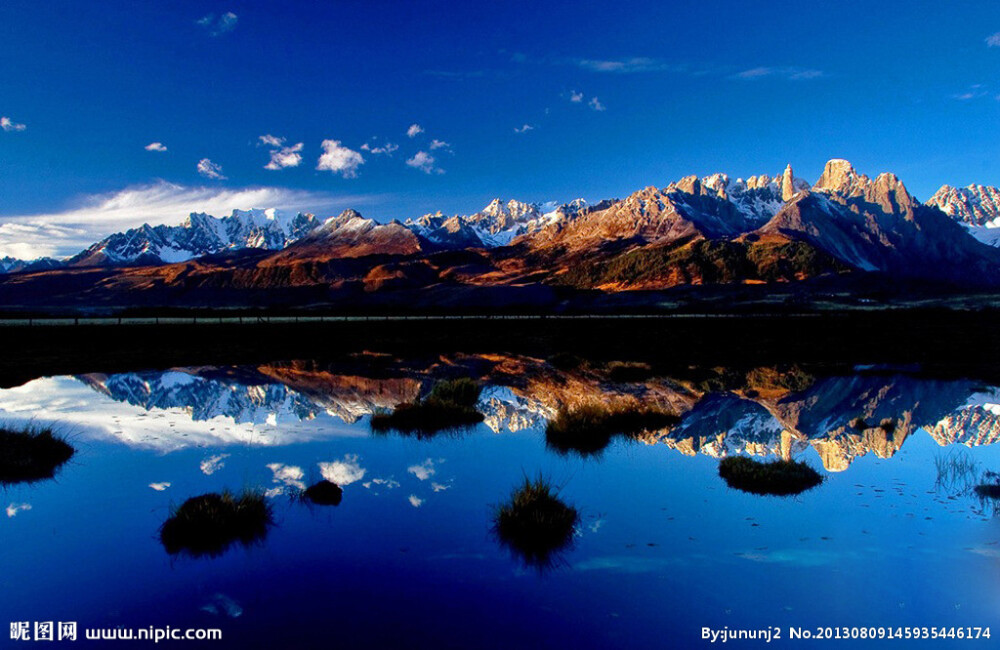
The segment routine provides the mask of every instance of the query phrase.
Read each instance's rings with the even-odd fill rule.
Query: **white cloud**
[[[144,147],[145,150],[150,151],[160,152],[164,152],[168,150],[166,146],[160,142],[152,142]]]
[[[588,103],[588,106],[592,109],[596,111],[605,111],[606,109],[605,107],[596,96],[592,97]]]
[[[445,484],[434,482],[432,482],[431,485],[432,490],[436,493],[450,489],[451,487],[450,482],[449,484]]]
[[[450,143],[436,139],[433,139],[430,144],[429,147],[430,150],[444,149],[449,150],[451,146]]]
[[[231,31],[236,27],[238,20],[237,14],[230,12],[226,12],[216,19],[214,14],[210,13],[197,20],[196,24],[207,30],[211,36],[218,36]]]
[[[171,486],[171,482],[155,482],[149,484],[149,487],[156,491],[164,491]]]
[[[408,467],[407,471],[415,476],[418,480],[425,481],[436,473],[434,466],[434,462],[431,458],[427,458],[425,461],[419,464]]]
[[[225,180],[228,178],[223,175],[223,171],[221,165],[213,162],[207,158],[202,158],[197,165],[197,171],[203,176],[210,179],[221,180]]]
[[[581,103],[584,98],[584,93],[573,90],[570,90],[569,100],[574,103]]]
[[[987,37],[985,40],[987,47],[1000,47],[1000,32],[996,32]]]
[[[522,134],[535,129],[535,127],[526,123],[522,126],[513,128],[515,133]]]
[[[62,211],[0,217],[0,257],[8,255],[22,259],[32,259],[43,256],[65,256],[73,254],[114,232],[140,226],[146,223],[176,225],[192,212],[204,212],[218,216],[228,215],[235,209],[274,207],[281,210],[318,212],[329,209],[356,206],[372,198],[358,195],[334,196],[330,194],[266,186],[236,189],[183,186],[160,180],[152,184],[132,186],[113,193],[84,196],[74,201],[72,206]]]
[[[436,166],[436,158],[430,154],[424,151],[418,151],[415,155],[406,161],[406,164],[427,174],[443,174],[444,170]]]
[[[10,518],[15,517],[19,512],[31,510],[32,508],[31,504],[25,503],[12,503],[6,507],[6,515]]]
[[[360,149],[371,153],[374,155],[382,155],[382,154],[391,156],[393,153],[399,149],[398,145],[388,142],[382,145],[372,144],[366,143],[361,145]]]
[[[323,141],[321,145],[324,152],[320,157],[316,169],[325,170],[340,174],[344,178],[356,178],[358,174],[358,167],[366,162],[360,153],[343,146],[340,141],[327,139]]]
[[[355,454],[346,454],[342,460],[319,463],[320,472],[324,479],[334,483],[341,487],[348,485],[362,479],[367,471],[359,465],[359,456]]]
[[[0,119],[0,128],[6,132],[20,132],[26,130],[26,125],[22,123],[16,123],[12,121],[12,119],[6,116],[2,116]]]
[[[419,508],[424,502],[424,500],[416,496],[411,494],[408,498],[409,503],[414,507]]]
[[[223,454],[213,455],[201,461],[200,466],[200,470],[206,475],[211,475],[218,471],[224,467],[224,460],[230,456],[230,454],[225,453]]]
[[[406,132],[408,137],[413,138],[425,131],[419,124],[414,123],[409,126]]]
[[[264,168],[270,170],[277,170],[292,167],[296,167],[301,163],[302,159],[301,152],[304,146],[301,142],[289,146],[285,146],[286,139],[267,134],[259,137],[261,144],[271,147],[270,156],[270,161]]]

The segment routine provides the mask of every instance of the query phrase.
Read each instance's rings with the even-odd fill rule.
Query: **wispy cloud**
[[[15,517],[19,512],[30,511],[32,508],[31,504],[25,503],[10,503],[5,510],[6,514],[10,518]]]
[[[1000,32],[996,32],[986,37],[985,42],[988,47],[1000,47]]]
[[[606,107],[601,103],[599,99],[595,96],[596,97],[592,97],[588,103],[588,105],[592,110],[597,111],[605,111]]]
[[[584,99],[584,93],[573,90],[571,90],[569,96],[569,101],[575,103],[582,103]]]
[[[165,152],[168,150],[166,146],[160,142],[152,142],[143,148],[148,151],[159,152]]]
[[[374,142],[370,143],[365,143],[361,145],[360,149],[364,151],[372,153],[374,155],[385,155],[390,156],[400,148],[396,143],[387,142],[380,145]],[[373,141],[377,139],[373,137]]]
[[[409,126],[405,134],[410,138],[414,138],[419,134],[424,132],[424,128],[418,124],[414,123]]]
[[[191,212],[204,212],[217,216],[229,215],[234,209],[243,209],[272,207],[284,210],[317,212],[358,205],[370,201],[372,197],[353,195],[335,196],[330,194],[274,187],[258,187],[235,189],[184,186],[157,180],[154,184],[132,186],[114,193],[84,196],[74,201],[72,205],[61,211],[0,217],[0,257],[8,255],[23,259],[32,259],[43,256],[65,256],[74,254],[111,233],[139,226],[145,223],[177,225]]]
[[[26,125],[22,123],[16,123],[10,118],[6,116],[2,116],[0,119],[0,129],[6,132],[20,132],[26,130]]]
[[[983,84],[974,84],[965,91],[953,94],[951,97],[956,100],[963,101],[968,101],[981,98],[986,96],[989,94]]]
[[[521,126],[514,128],[514,132],[520,134],[526,133],[535,129],[535,127],[526,123]]]
[[[444,170],[436,166],[437,162],[435,157],[427,152],[423,151],[418,151],[415,155],[406,161],[406,165],[419,170],[427,174],[443,174]]]
[[[286,139],[267,134],[259,137],[260,143],[271,148],[270,155],[270,161],[264,168],[270,170],[278,170],[280,169],[299,166],[302,160],[301,152],[304,146],[302,142],[291,145],[285,146]]]
[[[415,495],[411,494],[408,498],[409,503],[414,507],[418,508],[423,505],[424,499],[420,498]]]
[[[196,167],[199,174],[207,178],[215,180],[226,180],[227,178],[223,173],[221,165],[213,162],[207,158],[203,158],[198,163]]]
[[[440,140],[433,138],[429,146],[430,150],[437,150],[439,149],[450,150],[451,146],[450,143]]]
[[[316,169],[330,171],[341,176],[346,179],[356,178],[358,174],[358,168],[366,162],[360,153],[342,145],[341,141],[328,139],[321,143],[323,152],[318,161]]]
[[[735,75],[736,79],[751,80],[770,77],[794,81],[816,79],[825,75],[821,70],[793,67],[772,67],[762,66],[743,70]]]
[[[599,60],[601,59],[573,58],[572,62],[579,67],[595,72],[628,74],[646,72],[670,72],[687,71],[690,67],[685,64],[670,63],[658,59],[643,57],[631,57],[631,58]]]
[[[227,12],[217,17],[212,13],[207,14],[195,22],[196,24],[207,30],[210,35],[214,37],[230,32],[235,29],[238,21],[237,15],[232,12]]]

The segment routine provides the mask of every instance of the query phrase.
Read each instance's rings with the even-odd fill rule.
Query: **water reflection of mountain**
[[[469,375],[486,385],[478,405],[487,426],[497,433],[540,427],[560,409],[592,401],[654,405],[679,413],[680,421],[672,427],[642,434],[639,439],[649,444],[662,444],[684,453],[722,457],[735,453],[787,456],[813,447],[829,471],[844,470],[855,459],[871,452],[882,458],[891,457],[916,430],[925,429],[940,445],[961,444],[972,446],[995,443],[1000,437],[1000,391],[966,379],[937,379],[901,372],[842,369],[831,375],[817,368],[694,369],[649,370],[648,376],[622,381],[612,365],[582,361],[552,363],[528,357],[509,355],[453,355],[413,361],[368,354],[337,363],[294,362],[245,368],[188,368],[157,372],[78,376],[79,380],[112,399],[146,409],[183,409],[194,421],[225,417],[237,423],[270,423],[312,419],[323,413],[351,423],[373,412],[419,398],[439,379]]]

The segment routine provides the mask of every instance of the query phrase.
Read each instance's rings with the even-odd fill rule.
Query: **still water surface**
[[[505,355],[460,355],[412,361],[361,354],[347,363],[292,362],[262,366],[181,368],[137,373],[46,377],[0,392],[0,417],[7,422],[56,423],[78,450],[53,480],[8,486],[2,493],[7,516],[0,515],[0,609],[10,621],[78,621],[81,627],[211,627],[223,630],[222,647],[700,647],[701,627],[758,628],[768,626],[990,626],[1000,610],[1000,518],[970,490],[986,471],[1000,467],[1000,389],[972,378],[938,379],[910,368],[837,368],[692,369],[670,374]],[[173,507],[194,495],[246,487],[266,489],[277,523],[261,543],[212,558],[167,554],[157,533]],[[493,510],[524,477],[542,474],[561,487],[559,496],[582,514],[572,543],[545,572],[525,564],[499,544],[491,532]],[[682,417],[677,425],[630,439],[618,437],[596,455],[547,447],[544,425],[561,408],[594,400],[667,406]],[[424,438],[370,432],[370,413],[425,395],[437,378],[471,375],[485,386],[478,405],[486,420],[470,430]],[[741,454],[802,459],[826,476],[823,485],[793,498],[763,497],[732,490],[717,476],[719,457]],[[308,506],[293,495],[323,477],[344,487],[343,502],[335,507]],[[957,459],[974,469],[942,475],[942,467]]]

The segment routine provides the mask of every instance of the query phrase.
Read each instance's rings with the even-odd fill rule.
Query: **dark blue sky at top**
[[[662,186],[682,176],[723,171],[736,176],[778,172],[790,161],[799,175],[814,182],[827,158],[847,157],[863,172],[895,171],[922,201],[942,184],[999,183],[1000,47],[989,47],[985,39],[1000,28],[1000,2],[819,2],[773,3],[577,2],[179,1],[155,3],[6,0],[0,10],[0,114],[27,128],[0,132],[0,215],[52,214],[75,207],[87,196],[157,182],[218,188],[277,187],[354,200],[363,213],[382,219],[413,216],[429,211],[472,212],[496,196],[534,201],[622,196],[647,185]],[[364,155],[355,179],[315,168],[325,138]],[[268,133],[303,145],[301,166],[267,171],[268,151],[257,139]],[[232,30],[217,34],[195,21],[230,12],[239,18]],[[433,156],[443,173],[426,173],[405,163],[421,150]],[[204,157],[220,165],[227,180],[204,178],[195,168]],[[387,142],[400,146],[390,157],[360,150]],[[425,132],[409,139],[404,131],[416,122]],[[168,146],[165,153],[144,150],[154,140]],[[433,138],[451,145],[429,150]],[[595,96],[605,111],[588,105]]]

